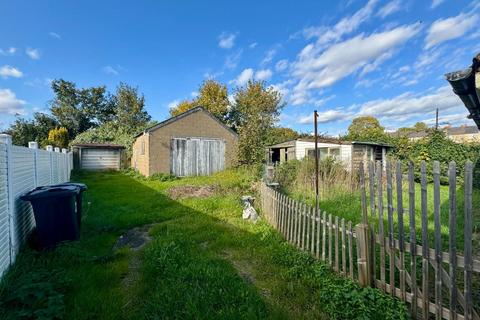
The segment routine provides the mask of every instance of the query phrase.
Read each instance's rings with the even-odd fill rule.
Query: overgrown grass
[[[65,244],[49,252],[37,252],[27,248],[23,251],[0,285],[0,318],[13,319],[263,319],[405,319],[407,314],[404,304],[381,293],[375,289],[362,289],[350,280],[340,277],[324,265],[286,243],[277,232],[263,221],[254,224],[242,220],[239,196],[249,192],[255,176],[248,169],[227,171],[208,177],[173,179],[161,177],[146,179],[131,173],[102,172],[98,173],[77,173],[75,180],[85,182],[89,188],[86,194],[81,241]],[[116,251],[112,249],[119,236],[129,229],[148,224],[152,225],[150,233],[153,240],[137,253],[125,248]],[[205,198],[187,198],[175,201],[167,197],[167,189],[181,185],[215,184],[218,190],[213,196]]]

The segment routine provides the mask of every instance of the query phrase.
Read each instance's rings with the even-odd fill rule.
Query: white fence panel
[[[66,182],[70,180],[70,173],[73,166],[73,154],[63,149],[61,154],[57,148],[54,153],[51,147],[47,147],[47,151],[37,149],[37,144],[33,142],[29,144],[30,148],[11,145],[11,137],[7,135],[0,135],[0,278],[14,260],[16,255],[32,230],[36,225],[30,204],[19,199],[22,194],[38,186]]]
[[[12,177],[13,208],[14,214],[13,219],[14,229],[12,233],[12,248],[15,253],[19,250],[21,244],[25,241],[28,234],[33,228],[35,224],[33,213],[29,204],[19,199],[20,195],[36,187],[35,180],[35,162],[34,151],[28,148],[16,146],[12,146],[11,150],[12,162],[11,160],[12,170]]]
[[[7,190],[8,186],[7,181],[7,149],[6,145],[0,143],[0,276],[3,271],[7,269],[10,263],[10,238],[8,198],[3,195],[7,195]]]

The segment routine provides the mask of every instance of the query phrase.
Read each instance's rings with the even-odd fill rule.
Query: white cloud
[[[428,93],[417,93],[407,92],[390,99],[379,99],[367,102],[359,106],[358,113],[362,115],[371,115],[385,119],[403,120],[418,116],[424,116],[425,114],[432,113],[438,108],[443,111],[451,110],[458,107],[458,111],[465,111],[462,104],[461,100],[454,94],[449,86],[443,86],[432,92]]]
[[[25,85],[33,87],[51,86],[51,83],[53,80],[49,78],[46,78],[42,79],[37,77],[32,80],[27,81],[26,80]]]
[[[107,74],[110,75],[119,75],[119,71],[111,66],[107,66],[103,67],[102,71]]]
[[[200,94],[196,91],[192,91],[190,94],[190,96],[193,98],[195,98]]]
[[[6,49],[0,49],[0,55],[6,56],[10,56],[14,55],[17,51],[17,48],[13,47],[10,47]]]
[[[479,18],[479,14],[470,14],[462,13],[456,16],[444,19],[439,19],[434,22],[430,27],[427,34],[425,47],[427,49],[449,40],[461,37],[468,31],[477,25]]]
[[[14,115],[18,114],[22,115],[26,113],[23,107],[26,103],[26,102],[17,98],[14,92],[9,89],[0,89],[0,114]]]
[[[260,70],[259,69],[256,73],[255,71],[255,79],[258,80],[264,81],[269,80],[272,76],[273,73],[272,72],[270,69],[264,69]]]
[[[40,59],[40,53],[38,49],[31,48],[27,48],[26,51],[26,53],[31,59],[36,60]]]
[[[220,48],[224,49],[228,49],[232,48],[235,44],[236,34],[233,33],[223,32],[218,36],[219,41],[218,44]]]
[[[432,2],[430,8],[433,9],[440,5],[440,4],[444,2],[444,0],[432,0]]]
[[[325,50],[322,47],[315,44],[309,44],[301,51],[293,65],[292,75],[298,79],[298,83],[294,89],[292,104],[301,104],[308,101],[309,91],[313,89],[321,89],[332,85],[341,79],[346,77],[360,70],[364,73],[371,71],[392,56],[392,50],[394,50],[416,35],[420,31],[420,26],[417,22],[416,24],[406,25],[382,32],[376,33],[366,36],[363,33],[353,38],[332,45]]]
[[[472,119],[468,119],[466,114],[462,114],[454,113],[456,114],[440,115],[439,116],[439,122],[440,126],[447,125],[447,124],[454,125],[461,123],[475,125],[475,124]],[[436,121],[436,117],[433,117],[422,121],[424,122],[428,125],[435,125]]]
[[[328,110],[324,112],[318,112],[318,117],[317,119],[318,123],[324,123],[333,122],[351,119],[352,115],[352,114],[343,110],[335,109],[331,109],[333,110]],[[302,116],[296,121],[300,124],[312,124],[313,122],[313,113],[312,115],[308,115]]]
[[[258,44],[257,42],[254,42],[250,44],[249,47],[250,49],[254,49]]]
[[[180,100],[176,99],[172,101],[167,104],[167,105],[169,109],[170,110],[176,108],[180,102]]]
[[[240,60],[243,53],[243,50],[240,49],[234,53],[227,55],[226,59],[225,57],[224,67],[228,69],[235,69],[237,66]]]
[[[276,63],[275,68],[277,72],[283,71],[287,69],[289,64],[288,60],[284,59],[280,60]]]
[[[378,11],[378,16],[381,16],[379,17],[384,18],[392,14],[401,10],[402,9],[402,5],[401,7],[402,2],[399,0],[392,0],[384,6]]]
[[[276,54],[277,53],[277,49],[274,48],[267,51],[264,58],[263,59],[260,64],[263,65],[265,65],[271,62],[273,58]]]
[[[49,36],[51,36],[51,37],[56,39],[61,40],[61,37],[58,33],[54,32],[49,32]]]
[[[5,65],[0,68],[0,76],[5,79],[10,77],[19,78],[23,76],[23,73],[18,69],[14,67],[7,65]]]
[[[247,82],[253,78],[254,74],[254,70],[252,68],[249,68],[245,69],[239,74],[237,78],[229,82],[232,84],[234,84],[238,86],[242,86],[246,84]]]
[[[373,12],[378,0],[369,0],[365,6],[353,14],[353,15],[342,18],[341,20],[332,27],[323,26],[317,27],[311,27],[307,28],[302,31],[303,35],[308,39],[315,37],[318,38],[317,43],[320,45],[341,40],[343,36],[357,30],[360,25],[366,21],[372,16]]]
[[[342,108],[329,109],[319,113],[319,117],[318,121],[321,123],[349,120],[357,116],[366,115],[374,116],[383,121],[392,122],[403,122],[411,120],[425,119],[426,115],[434,115],[436,108],[440,110],[442,114],[450,114],[463,115],[456,118],[459,119],[465,119],[467,112],[460,99],[454,94],[449,86],[444,86],[432,91],[417,93],[407,92],[391,98],[385,98],[373,100],[360,104],[355,104]],[[298,119],[298,123],[310,123],[305,116]]]

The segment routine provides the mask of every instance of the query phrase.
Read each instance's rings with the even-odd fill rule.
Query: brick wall
[[[237,154],[238,140],[237,136],[219,123],[203,110],[189,114],[177,120],[166,125],[141,136],[136,140],[133,146],[132,166],[137,168],[143,174],[147,176],[157,173],[170,173],[170,144],[172,138],[200,137],[211,138],[224,139],[226,144],[225,159],[225,163],[227,168],[235,164],[237,160]],[[146,138],[148,141],[145,151],[145,156],[140,156],[141,140]]]

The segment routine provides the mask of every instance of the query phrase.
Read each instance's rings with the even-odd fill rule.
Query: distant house
[[[330,156],[342,162],[347,170],[357,169],[360,162],[375,161],[381,161],[385,163],[387,151],[393,146],[390,145],[370,142],[350,141],[343,141],[335,139],[319,139],[318,146],[318,150],[320,159]],[[315,157],[315,143],[313,139],[296,139],[273,145],[267,147],[267,155],[269,163],[280,163],[286,161],[295,159],[300,160],[306,157]]]
[[[236,163],[238,139],[238,135],[221,121],[201,107],[197,107],[159,123],[145,130],[136,136],[132,150],[131,166],[147,177],[157,173],[169,173],[180,176],[208,175],[222,170]]]
[[[480,133],[479,129],[475,126],[462,126],[458,127],[445,127],[440,130],[444,131],[447,137],[455,142],[459,143],[480,142]],[[413,141],[421,139],[428,135],[428,131],[422,131],[418,132],[413,132],[408,135],[408,138]]]

